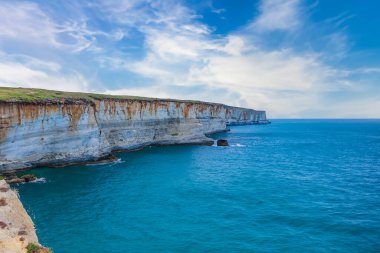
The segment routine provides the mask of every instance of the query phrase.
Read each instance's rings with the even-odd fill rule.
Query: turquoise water
[[[117,154],[121,161],[109,164],[52,169],[43,168],[32,171],[37,175],[46,178],[46,183],[33,183],[18,186],[22,201],[34,220],[41,243],[54,249],[54,253],[184,252],[380,252],[380,120],[275,120],[272,125],[231,127],[231,132],[214,135],[213,138],[227,138],[231,147],[217,147],[187,146],[147,148],[137,152]]]

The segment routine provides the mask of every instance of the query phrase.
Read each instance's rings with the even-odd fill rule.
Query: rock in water
[[[217,146],[229,146],[229,144],[227,140],[221,139],[222,140],[217,140]]]
[[[37,178],[36,176],[31,174],[26,174],[28,175],[24,175],[20,177],[20,178],[24,180],[24,182],[31,182],[36,180]]]

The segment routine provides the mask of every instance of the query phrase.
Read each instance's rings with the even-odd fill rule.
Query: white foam
[[[114,161],[110,162],[110,164],[118,164],[126,162],[121,160],[123,159],[119,158]]]
[[[238,143],[237,144],[233,144],[230,146],[235,147],[244,147],[246,146]]]
[[[113,161],[107,161],[103,162],[91,163],[85,165],[87,166],[97,166],[112,165],[122,163],[124,163],[121,158],[119,158]]]
[[[40,178],[35,179],[37,180],[31,181],[31,183],[46,183],[47,182],[46,178],[42,177]]]

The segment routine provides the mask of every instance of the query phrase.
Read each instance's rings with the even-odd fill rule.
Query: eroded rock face
[[[33,166],[49,164],[56,165],[96,160],[108,156],[114,150],[130,150],[149,145],[198,144],[212,144],[212,140],[204,135],[225,130],[227,124],[252,124],[266,121],[265,112],[216,104],[191,102],[150,100],[98,100],[94,102],[78,101],[62,101],[53,101],[29,104],[10,102],[0,103],[0,173]]]

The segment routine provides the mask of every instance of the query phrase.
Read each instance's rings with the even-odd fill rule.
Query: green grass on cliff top
[[[117,100],[128,100],[163,101],[174,101],[193,102],[197,103],[201,101],[182,100],[168,99],[164,99],[144,97],[123,95],[111,95],[90,93],[70,92],[30,88],[18,88],[4,87],[0,87],[0,101],[29,102],[34,102],[50,100],[61,99],[79,99],[91,101],[96,100],[108,99]]]
[[[152,98],[147,98],[132,96],[121,96],[97,94],[91,93],[69,92],[30,88],[20,88],[0,87],[0,101],[35,101],[46,100],[63,99],[61,98],[70,99],[83,99],[87,100],[100,99],[154,99]]]

